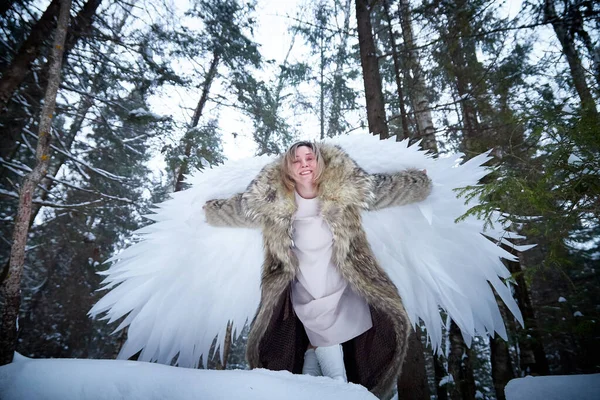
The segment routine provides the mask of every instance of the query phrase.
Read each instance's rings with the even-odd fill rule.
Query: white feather
[[[263,254],[260,230],[211,227],[206,223],[202,207],[207,200],[227,197],[243,191],[264,165],[273,159],[268,157],[257,157],[229,163],[197,173],[189,178],[192,188],[173,194],[171,199],[157,206],[150,218],[154,223],[136,232],[142,239],[111,259],[112,265],[105,273],[104,289],[111,289],[89,312],[93,316],[105,313],[109,323],[124,318],[115,331],[129,327],[127,339],[120,353],[120,358],[128,358],[141,350],[140,360],[197,367],[201,358],[206,366],[209,348],[217,335],[221,357],[227,322],[233,320],[233,332],[240,332],[247,321],[254,315],[260,299],[260,272]],[[369,173],[390,173],[407,168],[426,169],[434,184],[432,194],[422,203],[362,213],[365,231],[376,256],[397,287],[413,324],[423,321],[434,349],[440,349],[444,323],[439,312],[442,308],[459,325],[467,342],[476,334],[507,334],[493,293],[492,286],[521,324],[522,318],[509,288],[500,280],[510,276],[499,257],[514,260],[514,256],[484,237],[483,222],[471,217],[457,224],[455,220],[475,204],[464,205],[464,199],[457,199],[454,189],[477,184],[490,170],[480,166],[489,159],[489,154],[482,154],[461,165],[459,155],[434,159],[406,142],[382,141],[364,133],[330,140],[344,148],[357,163]],[[513,246],[509,240],[519,237],[507,232],[504,226],[486,230],[485,236],[520,250],[527,248]]]

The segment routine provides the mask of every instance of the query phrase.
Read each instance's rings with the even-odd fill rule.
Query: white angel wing
[[[174,360],[180,366],[198,366],[201,354],[206,365],[210,347],[216,335],[221,352],[228,320],[233,320],[233,332],[239,333],[248,319],[253,317],[260,299],[260,270],[263,258],[261,233],[258,229],[228,228],[214,228],[206,223],[202,206],[209,199],[226,198],[243,191],[264,165],[271,160],[267,157],[259,157],[225,164],[196,174],[189,179],[193,188],[173,194],[171,199],[159,205],[155,214],[148,216],[154,223],[136,232],[142,239],[110,260],[116,262],[105,272],[104,289],[111,289],[89,312],[93,316],[106,312],[104,319],[112,322],[126,316],[116,330],[129,326],[127,340],[118,357],[127,359],[141,350],[139,359],[169,364]]]
[[[89,312],[93,316],[105,313],[109,323],[124,317],[117,330],[129,327],[127,340],[118,357],[127,358],[141,351],[138,359],[196,367],[202,354],[204,363],[215,335],[222,352],[226,323],[232,319],[235,332],[240,332],[245,322],[253,316],[260,299],[260,269],[263,259],[261,233],[257,230],[234,228],[215,228],[206,224],[202,206],[208,199],[225,198],[242,191],[271,158],[258,157],[224,164],[190,177],[191,189],[173,194],[173,198],[161,204],[150,218],[156,222],[136,232],[143,238],[111,260],[116,262],[105,272],[104,289],[111,289]],[[382,141],[368,134],[338,138],[331,141],[340,145],[368,172],[392,172],[411,167],[424,168],[434,181],[434,190],[427,200],[417,204],[364,213],[364,224],[369,241],[377,257],[397,286],[413,324],[423,319],[434,348],[440,348],[443,323],[439,311],[441,307],[456,321],[467,341],[476,333],[498,333],[505,336],[504,327],[490,283],[520,322],[522,318],[508,288],[501,279],[510,276],[499,257],[514,259],[512,255],[482,236],[483,223],[472,217],[457,224],[453,221],[469,208],[458,198],[452,189],[476,184],[489,171],[481,166],[488,158],[483,154],[459,166],[459,156],[434,160],[406,142]],[[484,233],[504,243],[513,238],[501,227]]]
[[[363,213],[363,223],[371,246],[380,263],[398,288],[411,321],[415,324],[421,319],[426,327],[433,349],[437,350],[441,347],[443,322],[438,309],[444,309],[459,327],[468,346],[474,334],[497,334],[506,339],[506,332],[492,286],[521,325],[523,319],[509,287],[501,280],[511,275],[500,259],[516,260],[514,256],[483,236],[482,233],[496,241],[512,246],[508,239],[518,237],[501,227],[484,231],[484,222],[474,217],[455,223],[477,200],[472,200],[467,206],[464,200],[456,197],[455,188],[476,185],[481,178],[489,173],[490,169],[481,166],[490,158],[484,153],[463,164],[459,164],[461,155],[435,159],[428,156],[415,145],[408,147],[408,141],[395,142],[394,138],[383,141],[369,135],[339,137],[334,140],[368,173],[389,173],[408,168],[426,169],[433,182],[433,192],[424,202]]]

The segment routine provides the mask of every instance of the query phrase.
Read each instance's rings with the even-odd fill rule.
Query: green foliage
[[[220,134],[218,134],[217,120],[209,120],[206,125],[196,127],[187,131],[178,146],[164,146],[162,151],[170,169],[175,170],[184,163],[186,171],[201,170],[210,166],[215,166],[222,163],[224,159],[222,151]],[[188,157],[185,153],[185,147],[187,145],[193,150]]]

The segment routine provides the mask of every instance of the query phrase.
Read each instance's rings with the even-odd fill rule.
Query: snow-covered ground
[[[200,399],[205,400],[222,399],[266,400],[275,399],[298,400],[337,399],[348,400],[377,399],[362,386],[342,383],[323,377],[314,377],[260,369],[249,371],[239,370],[216,371],[181,368],[143,362],[112,360],[56,359],[31,359],[16,355],[14,363],[0,367],[0,400],[113,400],[117,399],[138,400]],[[532,377],[521,378],[510,381],[505,390],[507,400],[600,400],[600,374],[587,375]]]
[[[600,374],[592,374],[588,375],[554,376],[548,376],[534,377],[528,376],[524,378],[514,379],[509,382],[505,389],[506,399],[509,400],[596,400],[600,399]]]
[[[314,377],[260,369],[249,371],[239,370],[216,371],[181,368],[143,362],[112,360],[57,359],[30,359],[17,355],[13,363],[0,368],[0,400],[89,400],[118,399],[137,400],[200,399],[204,400],[221,399],[267,400],[272,399],[300,400],[333,399],[353,400],[364,399],[377,399],[361,385],[346,384],[323,377]]]

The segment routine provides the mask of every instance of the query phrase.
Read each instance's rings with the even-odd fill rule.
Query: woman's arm
[[[430,194],[432,186],[432,181],[423,170],[409,169],[392,174],[372,174],[373,184],[373,196],[368,202],[370,211],[393,206],[400,206],[424,200]]]
[[[217,199],[207,201],[203,208],[205,212],[207,221],[209,225],[217,227],[238,227],[255,228],[259,225],[251,218],[248,215],[242,193],[239,193],[228,199]]]

